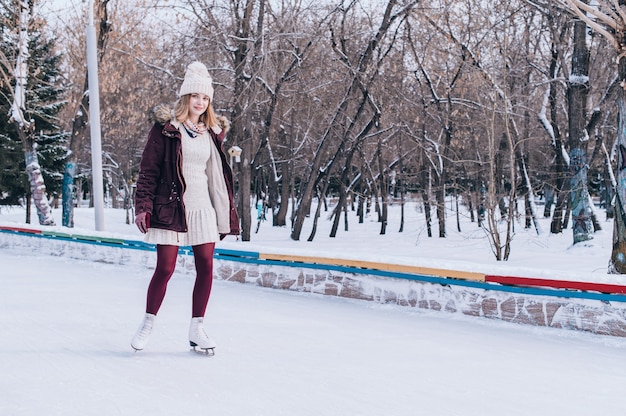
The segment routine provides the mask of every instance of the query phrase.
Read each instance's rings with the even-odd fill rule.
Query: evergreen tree
[[[13,205],[19,203],[19,199],[27,194],[29,186],[24,170],[24,157],[20,141],[16,139],[14,131],[7,117],[12,100],[13,85],[9,82],[11,78],[3,76],[0,79],[0,199],[0,204],[8,204]],[[5,34],[12,32],[9,23],[11,19],[10,10],[0,6],[0,42],[0,49],[2,53],[0,63],[0,74],[10,74],[10,65],[14,63],[15,58],[14,49],[12,45],[12,37]]]
[[[68,133],[61,130],[57,116],[65,103],[63,96],[65,90],[60,70],[62,55],[55,50],[55,40],[44,32],[45,24],[44,20],[32,20],[29,29],[28,47],[29,51],[27,80],[25,118],[34,122],[34,130],[33,137],[42,174],[49,195],[60,195]],[[24,149],[14,123],[10,123],[8,117],[13,100],[12,96],[15,86],[15,77],[5,76],[12,74],[17,57],[17,52],[14,45],[15,29],[11,24],[14,12],[0,7],[2,15],[0,44],[3,52],[0,62],[0,71],[3,75],[0,86],[0,115],[0,167],[0,205],[17,204],[23,201],[30,191],[24,156]]]
[[[32,119],[35,120],[37,150],[45,182],[50,195],[59,196],[61,191],[68,137],[70,133],[61,129],[57,116],[67,102],[64,97],[65,89],[60,70],[62,55],[56,53],[54,39],[46,39],[41,32],[37,32],[31,38],[29,67],[35,69],[29,78],[29,87],[27,91],[27,99]]]
[[[9,130],[13,129],[11,125],[7,123],[7,117],[0,117],[0,205],[15,205],[20,204],[20,199],[24,197],[29,191],[29,185],[25,170],[24,156],[20,141],[15,139],[14,135],[9,134]],[[3,114],[6,114],[7,109],[3,98],[0,106],[0,110]],[[4,90],[1,94],[4,95]]]

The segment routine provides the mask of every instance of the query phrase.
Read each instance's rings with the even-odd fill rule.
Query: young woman
[[[215,243],[227,235],[239,235],[239,221],[233,199],[233,177],[221,144],[230,125],[225,118],[216,116],[212,107],[213,93],[212,80],[204,64],[195,62],[188,66],[173,113],[168,107],[157,108],[154,113],[155,122],[150,132],[142,155],[135,197],[136,224],[141,232],[145,234],[145,242],[156,244],[157,263],[147,291],[146,315],[130,345],[137,351],[144,349],[150,337],[156,316],[164,299],[168,282],[174,271],[180,246],[192,246],[196,275],[192,298],[191,322],[189,332],[190,345],[208,354],[213,352],[216,344],[206,333],[203,326],[203,320],[212,286],[213,256]]]

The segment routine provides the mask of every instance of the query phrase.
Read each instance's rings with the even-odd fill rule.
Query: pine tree
[[[60,71],[62,55],[56,52],[54,40],[44,32],[46,22],[42,20],[31,19],[28,36],[27,77],[25,94],[24,119],[29,121],[31,127],[28,136],[35,152],[48,195],[60,195],[63,167],[66,153],[65,146],[68,133],[60,130],[57,115],[65,103],[63,99],[64,87]],[[0,85],[0,94],[3,98],[0,102],[0,161],[2,168],[0,175],[0,204],[17,204],[24,201],[31,190],[26,168],[25,157],[28,153],[15,123],[10,120],[16,81],[14,71],[19,51],[16,50],[16,12],[0,7],[2,18],[0,29],[2,36],[0,43],[1,47],[0,72],[2,78]]]
[[[0,31],[3,35],[0,39],[0,58],[0,72],[3,76],[0,79],[0,197],[0,205],[15,205],[19,203],[21,198],[27,194],[29,185],[24,173],[24,157],[21,143],[17,140],[14,129],[6,116],[9,112],[12,99],[12,92],[14,84],[10,82],[11,78],[3,75],[11,73],[10,65],[14,65],[15,55],[12,43],[12,37],[4,35],[12,30],[9,24],[11,20],[10,10],[0,7]]]
[[[54,39],[46,39],[40,31],[31,36],[29,67],[32,68],[28,83],[27,98],[31,118],[35,121],[37,150],[45,182],[50,195],[59,196],[61,191],[65,159],[69,132],[61,130],[57,116],[67,102],[64,98],[65,88],[60,70],[62,55],[56,53]]]

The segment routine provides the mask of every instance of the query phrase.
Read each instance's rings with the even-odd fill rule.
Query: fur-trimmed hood
[[[170,121],[174,120],[174,115],[173,106],[166,104],[159,104],[150,111],[149,118],[152,123],[157,123],[163,125]],[[217,116],[216,118],[219,127],[226,133],[230,130],[230,121],[226,117],[222,116]],[[178,127],[178,122],[176,124]]]
[[[174,118],[174,114],[173,109],[170,105],[166,104],[160,104],[153,108],[152,108],[149,114],[149,119],[151,123],[165,124],[170,121]]]

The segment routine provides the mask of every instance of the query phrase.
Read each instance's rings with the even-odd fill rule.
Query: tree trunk
[[[307,241],[311,242],[314,239],[317,229],[318,218],[320,217],[321,208],[327,191],[328,185],[328,180],[324,184],[322,189],[319,194],[318,205],[316,209],[315,216],[314,215],[312,230]]]
[[[358,144],[355,143],[351,150],[348,153],[346,157],[346,161],[339,180],[339,199],[334,214],[333,223],[331,228],[330,237],[335,237],[337,232],[342,210],[345,205],[348,194],[348,190],[346,189],[346,185],[349,181],[350,173],[352,169],[352,162],[355,151],[358,149]]]
[[[62,185],[62,225],[70,228],[74,227],[73,213],[74,187],[74,179],[76,174],[77,160],[76,156],[71,152],[66,161]]]
[[[333,221],[330,232],[329,237],[333,238],[336,237],[337,232],[340,219],[343,208],[346,202],[346,192],[345,187],[343,181],[340,180],[339,189],[339,197],[333,213]],[[348,169],[348,167],[345,168]],[[342,177],[343,180],[343,174]]]
[[[38,159],[34,137],[35,129],[34,122],[25,118],[24,113],[27,107],[26,98],[26,92],[28,85],[28,59],[30,55],[29,46],[29,34],[28,30],[31,23],[31,6],[28,2],[19,2],[19,8],[16,12],[19,16],[19,34],[16,61],[14,71],[15,84],[12,104],[9,117],[16,130],[24,151],[26,172],[28,176],[32,197],[36,208],[40,225],[55,225],[50,206],[47,199],[45,185]]]
[[[26,209],[25,214],[26,212],[25,218],[25,222],[26,224],[30,224],[31,222],[31,207],[32,203],[31,198],[31,194],[29,191],[26,196]]]
[[[251,200],[250,196],[251,174],[251,165],[250,156],[252,153],[252,139],[249,137],[245,137],[241,143],[242,151],[241,159],[242,158],[239,180],[239,192],[240,196],[239,201],[239,208],[241,227],[241,235],[242,241],[250,241],[251,219]],[[244,131],[244,135],[248,136],[247,131]]]
[[[626,181],[626,92],[623,87],[618,90],[618,120],[617,143],[617,170],[615,204],[615,215],[613,235],[613,243],[609,269],[610,273],[626,274],[626,213],[624,204],[626,201],[626,189],[623,185]],[[626,81],[626,57],[621,56],[618,65],[619,77],[623,86]]]
[[[473,204],[474,198],[474,192],[470,190],[467,194],[468,211],[470,216],[470,222],[472,222],[472,223],[476,221],[474,211],[474,202]]]
[[[558,182],[561,182],[561,187],[557,189],[557,199],[551,223],[551,233],[556,234],[561,233],[563,229],[564,225],[564,211],[566,210],[567,202],[567,197],[569,194],[569,182],[563,181],[562,179],[558,179]],[[565,175],[564,171],[559,173],[558,173],[561,178]],[[557,166],[557,171],[559,168]]]
[[[559,108],[559,103],[557,97],[557,84],[552,81],[549,85],[548,100],[550,119],[549,121],[552,132],[551,142],[553,149],[555,158],[555,162],[553,166],[552,177],[548,186],[550,191],[546,191],[546,206],[544,212],[544,216],[549,216],[553,202],[555,201],[550,230],[551,233],[556,234],[561,233],[563,228],[562,222],[564,205],[564,195],[567,185],[566,178],[567,174],[563,140],[561,136],[558,120]],[[551,52],[551,56],[549,68],[549,74],[552,79],[556,79],[558,74],[560,57],[556,39],[552,41]]]
[[[32,197],[36,208],[40,226],[41,225],[55,225],[51,207],[48,202],[46,192],[46,188],[39,163],[37,154],[33,147],[29,150],[25,150],[25,155],[26,171],[28,175]],[[24,132],[20,130],[20,136],[25,136]],[[27,142],[27,138],[22,140]]]
[[[398,232],[402,233],[404,229],[405,215],[405,196],[404,191],[401,187],[400,192],[400,204],[401,204],[400,208],[401,212],[400,217],[400,226]]]
[[[538,235],[541,234],[541,230],[538,219],[537,211],[534,200],[535,196],[531,181],[529,176],[525,157],[518,153],[516,153],[516,157],[520,173],[522,176],[523,184],[522,188],[525,190],[524,197],[525,195],[525,228],[531,228],[531,223],[535,225],[535,230]]]
[[[446,238],[446,232],[445,209],[445,183],[440,176],[437,181],[437,184],[435,193],[436,203],[436,209],[439,228],[439,238]]]
[[[482,180],[479,190],[477,215],[478,219],[478,227],[482,227],[486,217],[486,191],[485,186]]]
[[[402,148],[401,144],[402,142],[402,137],[399,141],[399,161],[398,165],[399,177],[397,180],[400,197],[400,222],[399,233],[403,232],[404,228],[405,216],[405,195],[406,187],[405,180],[403,175],[404,171],[404,162]]]
[[[311,232],[307,240],[309,242],[313,241],[316,234],[318,221],[317,221],[320,215],[321,208],[322,204],[322,200],[321,197],[318,201],[318,203],[313,221]]]
[[[377,158],[379,167],[379,171],[380,191],[382,202],[382,209],[380,218],[381,224],[380,235],[386,234],[386,229],[388,218],[388,209],[387,202],[389,193],[386,180],[385,173],[385,168],[383,163],[382,150],[382,145],[380,137],[378,141],[377,152]]]
[[[286,160],[279,163],[281,174],[281,178],[279,183],[280,189],[280,200],[277,208],[273,208],[272,212],[273,218],[273,226],[286,226],[286,216],[288,211],[291,179],[291,161]],[[286,133],[284,129],[280,129],[281,143],[287,143]],[[290,149],[292,149],[291,142],[291,134],[289,140]]]
[[[572,57],[572,71],[570,78],[568,95],[569,107],[570,175],[570,204],[573,223],[573,244],[593,239],[593,226],[590,218],[591,210],[587,185],[587,173],[589,169],[587,158],[588,133],[586,129],[587,111],[587,98],[589,87],[589,52],[586,42],[587,24],[577,18],[574,25],[574,49]]]
[[[422,170],[422,181],[421,192],[423,204],[424,205],[425,221],[427,229],[427,233],[428,237],[432,237],[432,223],[430,202],[429,198],[430,178],[431,177],[429,168],[423,167]]]
[[[461,230],[460,218],[459,201],[459,196],[457,186],[455,182],[454,194],[455,206],[455,213],[457,228],[457,230],[460,234]]]
[[[62,225],[70,228],[74,227],[73,209],[74,191],[74,182],[77,169],[78,159],[78,152],[87,128],[89,110],[88,79],[88,75],[86,71],[83,86],[83,91],[81,99],[72,123],[72,132],[69,141],[69,153],[65,165],[62,187]]]
[[[554,203],[554,194],[555,194],[553,186],[549,183],[545,183],[543,188],[544,196],[544,215],[543,213],[544,218],[550,218],[552,211],[552,206]]]
[[[604,200],[606,212],[606,219],[611,219],[615,218],[615,209],[612,203],[614,197],[616,193],[616,186],[615,177],[612,168],[611,159],[606,148],[603,142],[602,147],[604,155]]]

